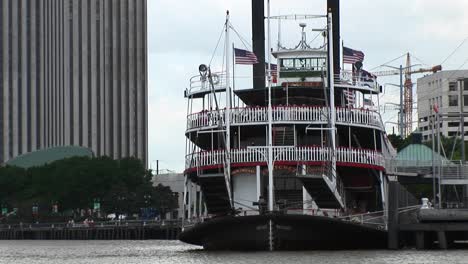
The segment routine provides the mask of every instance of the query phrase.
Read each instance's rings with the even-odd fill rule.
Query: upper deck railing
[[[323,162],[331,160],[331,149],[327,147],[303,146],[293,147],[295,146],[278,146],[273,148],[273,155],[275,162],[289,162],[297,164],[311,162]],[[337,162],[342,164],[357,165],[385,168],[385,160],[382,153],[376,151],[364,149],[342,148],[337,148],[336,151]],[[208,151],[195,152],[186,156],[186,170],[206,167],[219,166],[223,164],[226,156],[225,150],[214,150]],[[247,166],[250,164],[261,163],[265,163],[268,152],[267,147],[256,147],[252,148],[231,149],[230,154],[230,161],[232,166],[243,165]]]
[[[315,124],[325,124],[328,122],[329,108],[322,106],[281,106],[272,108],[272,123],[292,123]],[[379,113],[371,110],[354,108],[342,108],[338,107],[336,110],[336,123],[342,125],[351,125],[369,127],[383,130],[384,127]],[[247,107],[245,108],[235,108],[231,109],[231,125],[264,124],[268,121],[268,109],[265,107]],[[214,127],[218,126],[220,122],[224,126],[225,115],[226,111],[223,109],[219,111],[204,111],[188,115],[187,120],[187,130],[209,127]]]
[[[339,86],[354,89],[365,90],[375,92],[379,92],[379,86],[377,82],[377,78],[374,76],[370,76],[361,74],[357,74],[350,71],[341,71],[340,74],[335,74],[334,79],[336,86]],[[211,87],[208,77],[203,77],[199,75],[196,75],[190,78],[190,87],[187,89],[186,94],[187,98],[189,96],[211,92],[213,88],[216,91],[226,91],[226,76],[225,72],[216,72],[212,73],[213,87]],[[296,72],[304,72],[304,70],[296,69],[289,69],[283,72],[285,73]],[[317,77],[314,73],[312,77]],[[315,73],[320,73],[320,71],[316,71]]]
[[[341,71],[340,74],[335,74],[334,79],[335,85],[347,87],[353,89],[368,90],[374,92],[379,92],[380,90],[379,86],[377,82],[377,77],[354,73],[350,71]]]
[[[208,77],[203,77],[199,75],[197,75],[190,78],[190,86],[188,90],[186,92],[186,96],[190,96],[199,93],[205,93],[210,92],[213,88],[210,82]],[[216,73],[212,73],[213,84],[215,92],[216,91],[222,91],[226,89],[226,76],[225,72],[214,72]]]

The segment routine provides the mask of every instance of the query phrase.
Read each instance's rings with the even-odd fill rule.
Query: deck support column
[[[257,165],[256,168],[256,195],[258,200],[260,199],[261,193],[261,169],[259,165]],[[259,208],[260,210],[260,206],[259,204]]]
[[[437,236],[439,244],[439,248],[442,249],[447,249],[447,241],[445,231],[437,231]]]
[[[425,240],[424,231],[416,231],[415,234],[416,249],[420,250],[424,250],[425,248]]]
[[[188,185],[188,216],[189,222],[191,221],[192,217],[192,184],[191,180],[189,180]]]
[[[389,193],[388,198],[389,196],[388,213],[388,249],[399,249],[399,229],[398,224],[399,220],[398,209],[398,193],[399,189],[398,182],[394,181],[389,181]]]

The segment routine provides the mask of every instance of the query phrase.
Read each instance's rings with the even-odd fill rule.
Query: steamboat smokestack
[[[253,84],[253,89],[264,89],[265,87],[265,41],[264,4],[264,0],[252,0],[252,35],[253,51],[258,59],[259,63],[253,65],[253,77],[254,75]]]
[[[333,41],[334,70],[334,74],[339,74],[340,72],[341,66],[341,62],[340,58],[341,54],[340,49],[341,44],[339,43],[341,42],[340,37],[340,15],[339,0],[327,0],[327,5],[328,13],[332,13],[332,17]]]

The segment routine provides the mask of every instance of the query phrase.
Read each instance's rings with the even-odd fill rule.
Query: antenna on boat
[[[226,185],[230,201],[231,208],[235,208],[234,207],[233,199],[231,191],[231,173],[230,150],[230,125],[231,97],[230,78],[230,74],[229,70],[230,60],[229,49],[230,51],[229,21],[230,15],[228,10],[226,11],[225,36],[225,42],[226,64],[226,110],[225,114],[226,130],[226,146],[225,144],[226,149],[225,154],[226,152],[226,166],[225,171],[226,169],[225,175]]]
[[[281,18],[279,18],[278,21],[278,37],[277,46],[277,50],[280,50],[281,48]]]
[[[274,211],[274,192],[273,187],[274,189],[273,179],[274,181],[273,172],[273,161],[272,128],[272,121],[271,88],[272,84],[271,67],[271,38],[270,15],[270,0],[267,0],[267,16],[268,38],[268,55],[267,59],[268,63],[268,79],[267,77],[268,83],[268,163],[267,161],[268,171],[269,184],[268,191],[269,189],[268,196],[268,208],[270,212]]]
[[[334,69],[333,36],[332,13],[328,12],[327,20],[328,54],[328,83],[330,95],[329,98],[330,102],[329,106],[330,108],[329,121],[331,142],[331,160],[332,166],[331,171],[332,177],[332,181],[336,188],[337,181],[336,180],[337,175],[336,174],[336,127],[335,123],[336,113],[335,105],[334,82]]]

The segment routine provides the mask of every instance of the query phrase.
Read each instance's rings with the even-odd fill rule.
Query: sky
[[[186,114],[188,105],[182,93],[189,85],[189,78],[198,74],[198,64],[210,62],[225,20],[226,10],[230,11],[231,23],[248,43],[244,44],[237,38],[233,38],[235,45],[248,48],[251,43],[251,0],[183,0],[179,1],[165,0],[148,0],[148,43],[149,141],[149,167],[155,169],[156,160],[159,160],[159,168],[180,172],[184,170]],[[341,37],[347,47],[363,51],[365,55],[364,68],[373,71],[386,70],[386,68],[378,67],[408,52],[412,53],[412,62],[425,67],[442,64],[444,70],[468,69],[468,43],[463,42],[468,38],[468,18],[465,14],[468,9],[468,0],[391,0],[353,0],[341,2]],[[326,10],[326,0],[271,0],[271,15],[306,14],[322,15]],[[296,44],[300,39],[298,25],[299,21],[289,21],[281,27],[283,44]],[[386,85],[384,101],[397,103],[399,99],[397,89]],[[383,120],[396,122],[397,112],[387,110],[383,115]],[[399,77],[380,77],[379,83],[399,83]],[[405,65],[405,58],[389,63],[393,66]],[[272,28],[272,38],[276,39],[276,23]],[[413,75],[413,82],[423,75]],[[241,71],[250,72],[249,65]],[[215,59],[221,56],[218,52]],[[314,36],[310,31],[310,39]]]

